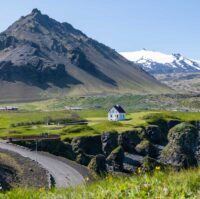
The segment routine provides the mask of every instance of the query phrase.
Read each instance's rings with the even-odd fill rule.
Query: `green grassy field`
[[[0,137],[11,136],[19,136],[38,135],[43,133],[56,134],[60,134],[63,139],[67,138],[78,137],[76,136],[95,135],[100,134],[106,131],[116,130],[120,133],[121,132],[135,128],[148,125],[149,122],[158,118],[166,120],[175,119],[187,121],[188,120],[200,120],[200,113],[196,112],[180,112],[158,111],[146,111],[127,113],[127,117],[126,121],[116,122],[111,122],[107,121],[107,111],[102,109],[84,110],[75,112],[67,111],[50,111],[46,112],[42,111],[24,112],[0,112]],[[64,121],[64,123],[76,120],[87,120],[89,124],[79,125],[66,125],[61,123],[60,121]]]
[[[131,177],[125,177],[107,176],[106,178],[98,180],[97,181],[87,185],[74,188],[65,189],[61,189],[45,190],[42,188],[38,190],[19,189],[13,190],[4,194],[0,194],[0,199],[17,199],[21,198],[26,199],[60,199],[64,198],[69,199],[108,199],[106,198],[115,199],[150,199],[148,198],[157,199],[155,198],[164,199],[184,199],[188,198],[192,199],[196,199],[200,198],[200,169],[192,169],[190,170],[184,170],[180,172],[170,171],[165,172],[159,171],[155,171],[153,175],[146,174],[140,175],[135,175]]]
[[[65,106],[80,106],[85,109],[92,109],[98,106],[103,109],[107,110],[115,104],[119,104],[123,106],[127,110],[131,112],[145,110],[159,109],[164,110],[164,109],[171,110],[177,110],[181,111],[186,109],[195,111],[200,109],[199,96],[187,95],[108,95],[106,96],[96,96],[74,97],[66,97],[51,99],[43,100],[39,101],[27,102],[6,103],[0,102],[1,106],[7,105],[11,105],[16,106],[20,108],[20,110],[33,111],[39,111],[37,110],[48,111],[63,110]]]

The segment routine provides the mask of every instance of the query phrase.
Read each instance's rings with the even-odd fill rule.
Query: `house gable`
[[[125,113],[124,109],[120,106],[118,105],[113,106],[109,111],[108,114],[108,120],[114,121],[118,121],[126,119],[125,118]]]

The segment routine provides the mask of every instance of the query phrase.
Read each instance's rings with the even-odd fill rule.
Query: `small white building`
[[[126,119],[126,113],[123,108],[119,105],[116,105],[114,106],[109,110],[108,115],[108,120],[111,121],[122,121]]]

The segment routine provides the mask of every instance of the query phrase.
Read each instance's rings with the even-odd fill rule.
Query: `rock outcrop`
[[[115,171],[123,171],[123,166],[124,152],[123,148],[120,146],[118,147],[112,151],[110,155],[108,156],[106,160],[107,160],[108,164],[114,172]]]
[[[133,130],[131,131],[127,131],[120,134],[119,133],[118,140],[118,145],[122,147],[124,151],[129,152],[130,152],[130,153],[135,151],[135,149],[136,145],[140,143],[141,141],[141,137],[140,139],[139,132],[137,130]]]
[[[147,138],[148,138],[149,141],[153,143],[158,144],[162,142],[162,133],[160,127],[156,125],[149,125],[146,129],[145,133]]]
[[[106,159],[104,155],[100,154],[98,155],[97,155],[91,159],[90,164],[89,162],[88,168],[94,171],[98,174],[101,174],[106,172],[107,171],[106,164]]]
[[[158,151],[156,147],[150,142],[148,140],[144,140],[140,142],[135,148],[136,152],[141,155],[145,156],[147,155],[151,157],[155,157],[154,158],[158,156]]]
[[[94,155],[102,154],[102,149],[101,136],[81,136],[83,137],[78,137],[73,139],[71,143],[73,151],[76,153],[83,152],[87,154]]]
[[[161,154],[161,160],[163,163],[172,165],[178,167],[186,168],[197,165],[197,160],[195,156],[198,144],[198,132],[195,126],[190,123],[181,123],[170,130],[168,137],[169,142],[165,148],[163,150]]]
[[[103,133],[101,137],[102,145],[102,150],[106,157],[107,156],[118,146],[118,133],[114,131],[115,132],[109,132]]]

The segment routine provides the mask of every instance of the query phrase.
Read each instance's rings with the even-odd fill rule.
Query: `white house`
[[[119,105],[116,105],[114,106],[109,110],[108,115],[108,120],[111,121],[121,121],[125,120],[126,113],[123,108]]]

